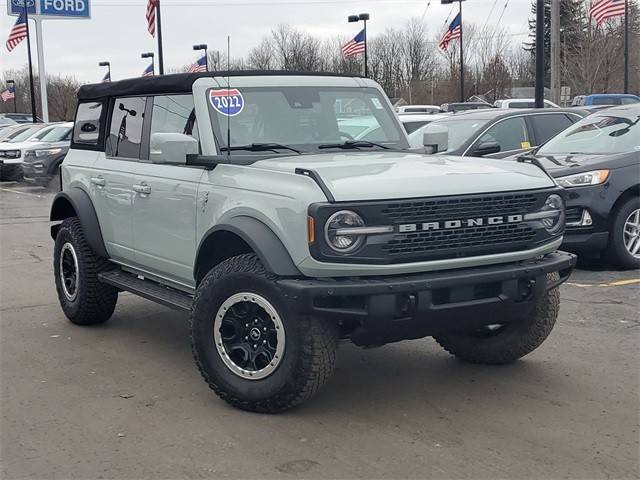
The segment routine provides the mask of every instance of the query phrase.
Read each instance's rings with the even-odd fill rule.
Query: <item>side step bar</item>
[[[193,297],[186,293],[173,288],[167,287],[150,280],[142,279],[133,274],[119,270],[100,273],[98,277],[100,281],[122,290],[127,291],[144,298],[163,305],[173,309],[185,312],[190,312],[192,307]]]

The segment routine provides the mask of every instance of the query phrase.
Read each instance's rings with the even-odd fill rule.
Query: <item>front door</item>
[[[136,191],[133,201],[133,233],[137,262],[143,270],[187,287],[194,287],[193,269],[196,251],[196,219],[198,186],[204,172],[202,169],[180,165],[154,164],[148,161],[148,146],[142,154],[143,158],[139,165],[132,188]],[[198,138],[193,111],[193,99],[190,95],[171,95],[150,97],[146,112],[150,119],[149,136],[154,133],[161,132],[184,133]]]

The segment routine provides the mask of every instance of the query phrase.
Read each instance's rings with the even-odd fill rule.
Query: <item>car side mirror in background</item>
[[[149,158],[152,163],[182,165],[186,164],[187,155],[199,153],[198,141],[191,136],[180,133],[152,133],[150,140],[150,149]]]
[[[472,150],[472,156],[481,156],[493,154],[501,152],[501,147],[498,143],[493,141],[485,142],[480,144]]]
[[[433,154],[446,151],[448,148],[448,129],[444,128],[438,131],[435,130],[433,124],[429,127],[432,131],[424,133],[423,138],[423,143],[425,150],[427,154]]]

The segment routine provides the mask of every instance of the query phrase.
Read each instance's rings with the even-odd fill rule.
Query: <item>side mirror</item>
[[[501,146],[497,142],[493,141],[487,141],[489,142],[484,142],[475,147],[472,151],[472,156],[477,156],[481,157],[481,156],[493,154],[501,152]]]
[[[149,158],[152,163],[163,164],[174,164],[182,165],[186,164],[187,155],[199,153],[198,141],[192,137],[181,133],[152,133],[150,140],[150,149]]]
[[[448,128],[443,127],[436,129],[434,123],[429,126],[430,132],[425,132],[423,136],[423,144],[427,154],[433,154],[446,151],[448,148]]]

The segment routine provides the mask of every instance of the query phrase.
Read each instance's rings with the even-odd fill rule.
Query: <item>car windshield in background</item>
[[[468,140],[476,134],[482,127],[486,125],[486,121],[475,119],[459,119],[450,119],[432,122],[426,125],[422,130],[423,134],[432,133],[441,133],[444,127],[448,133],[448,145],[447,152],[455,150],[459,148]]]
[[[340,147],[372,150],[382,148],[408,148],[406,138],[386,100],[378,90],[373,88],[307,87],[256,87],[231,90],[228,98],[225,90],[208,90],[208,101],[213,128],[221,151],[227,150],[227,123],[229,122],[231,149],[245,153],[264,152],[264,149],[249,148],[253,145],[270,144],[273,151],[284,150],[273,145],[277,144],[297,149],[303,153],[323,151]]]
[[[71,127],[65,126],[59,126],[50,130],[43,135],[39,140],[43,142],[58,142],[63,140],[71,132]]]
[[[36,132],[40,130],[42,127],[33,127],[25,130],[20,133],[9,140],[7,141],[10,143],[16,143],[24,141],[28,139],[33,136]]]
[[[537,153],[541,155],[572,154],[582,153],[587,154],[611,154],[628,152],[640,149],[640,116],[634,120],[626,117],[611,115],[599,115],[588,117],[575,124],[545,144]]]

